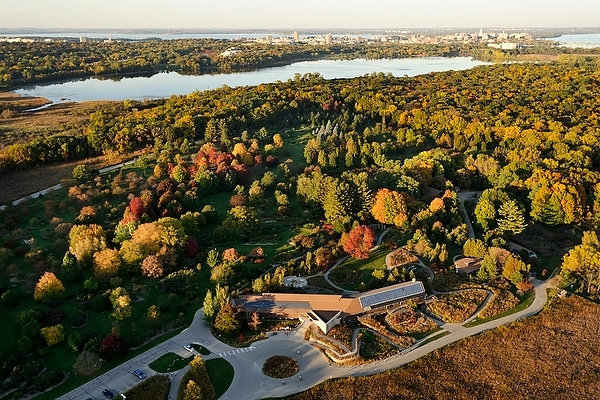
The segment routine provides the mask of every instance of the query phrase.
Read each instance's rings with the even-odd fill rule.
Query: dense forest
[[[328,46],[298,43],[281,45],[253,42],[210,39],[189,39],[181,40],[114,41],[109,43],[64,41],[56,42],[0,43],[0,89],[34,82],[92,76],[112,76],[155,73],[159,71],[177,71],[184,74],[220,73],[286,64],[301,60],[318,59],[328,57],[340,59],[368,58],[372,59],[429,56],[447,56],[468,55],[469,48],[456,45],[412,45],[400,46],[382,43],[373,45],[361,44]],[[228,56],[221,55],[229,49]]]
[[[463,44],[399,44],[392,42],[359,42],[351,44],[334,44],[329,46],[301,43],[279,44],[275,45],[266,43],[210,39],[160,40],[93,42],[80,43],[67,40],[50,42],[40,41],[26,43],[18,42],[0,42],[0,88],[10,88],[42,81],[53,81],[94,76],[115,78],[126,75],[145,75],[165,71],[177,71],[184,74],[200,74],[223,73],[288,64],[301,60],[332,59],[353,59],[360,58],[373,59],[436,56],[450,57],[455,56],[470,56],[486,61],[502,62],[518,60],[529,55],[551,55],[597,55],[598,49],[574,49],[556,46],[549,42],[538,42],[510,51],[493,49],[479,43]]]
[[[419,183],[429,185],[441,174],[462,188],[484,189],[490,187],[511,192],[526,205],[533,219],[552,225],[586,222],[595,226],[600,202],[598,167],[598,119],[596,94],[599,85],[596,61],[564,63],[495,65],[457,72],[437,73],[411,78],[397,78],[380,74],[347,80],[327,81],[316,75],[297,76],[287,81],[248,88],[227,88],[175,97],[162,102],[136,103],[126,102],[109,106],[93,114],[81,136],[55,136],[5,148],[0,155],[0,170],[5,171],[45,162],[75,159],[95,154],[126,153],[146,147],[162,148],[168,142],[176,147],[184,140],[191,142],[200,139],[218,142],[221,149],[231,151],[238,140],[249,146],[250,138],[263,144],[269,137],[268,130],[305,125],[316,127],[328,122],[335,127],[335,134],[316,135],[304,149],[307,164],[317,164],[323,171],[357,167],[391,170],[404,164]],[[401,155],[408,149],[433,149],[425,160],[403,161]]]

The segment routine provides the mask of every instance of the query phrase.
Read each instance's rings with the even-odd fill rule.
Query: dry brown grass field
[[[0,148],[15,143],[33,139],[38,136],[48,136],[58,134],[71,134],[80,133],[89,117],[103,102],[64,103],[55,105],[49,108],[33,112],[22,112],[24,110],[43,105],[49,103],[47,99],[36,97],[26,97],[8,92],[0,92],[0,143]],[[6,174],[0,174],[0,204],[4,204],[51,186],[71,177],[72,170],[77,165],[85,163],[92,168],[99,168],[128,159],[140,154],[140,152],[117,158],[99,157],[65,163],[48,165]],[[13,116],[7,117],[1,115],[4,110],[11,110],[15,112]]]
[[[404,367],[374,376],[342,379],[327,382],[290,398],[296,400],[356,400],[374,398],[382,400],[393,399],[446,399],[450,400],[473,399],[503,399],[518,400],[533,399],[578,400],[597,399],[600,389],[600,306],[575,296],[564,299],[555,299],[537,316],[465,339],[443,349],[438,350]]]
[[[103,102],[60,103],[41,110],[31,112],[23,111],[50,103],[48,99],[37,97],[28,97],[8,92],[0,92],[0,148],[16,143],[32,140],[40,136],[51,136],[57,134],[81,134],[82,127],[89,117]]]

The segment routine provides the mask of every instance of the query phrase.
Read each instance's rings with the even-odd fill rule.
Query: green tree
[[[491,281],[498,277],[498,264],[495,256],[491,255],[486,255],[482,261],[481,266],[477,274],[478,278],[484,281]]]
[[[88,180],[92,176],[90,168],[86,165],[77,165],[72,171],[72,176],[74,180],[82,182],[83,181]]]
[[[81,279],[82,275],[81,271],[77,263],[77,260],[74,254],[68,251],[67,251],[63,258],[61,271],[61,275],[62,279],[66,282],[75,282]]]
[[[359,196],[355,186],[337,179],[329,182],[325,188],[325,193],[322,202],[326,220],[331,223],[337,232],[343,232],[356,215],[357,207]]]
[[[255,210],[247,206],[237,206],[230,209],[227,216],[223,222],[223,227],[232,232],[238,235],[245,236],[256,234],[260,225],[260,218]]]
[[[525,230],[526,224],[523,212],[517,205],[513,199],[503,202],[498,211],[500,218],[498,218],[498,228],[504,232],[508,232],[513,235],[517,235],[521,233]]]
[[[238,333],[241,327],[241,324],[237,315],[235,311],[231,305],[227,303],[219,310],[216,316],[214,324],[214,328],[219,332],[229,337],[234,336]]]

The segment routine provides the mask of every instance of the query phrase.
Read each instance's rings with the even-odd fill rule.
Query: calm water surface
[[[413,58],[390,60],[367,60],[361,59],[345,61],[321,60],[295,63],[290,65],[263,69],[255,71],[226,74],[192,76],[179,74],[174,72],[156,74],[150,77],[123,78],[118,80],[93,78],[54,84],[25,87],[14,92],[22,95],[44,97],[55,103],[70,101],[78,102],[93,100],[123,100],[127,99],[138,100],[161,98],[191,93],[196,90],[200,91],[217,88],[226,85],[230,87],[249,86],[291,79],[295,74],[320,73],[325,79],[348,78],[357,77],[376,72],[390,73],[395,76],[412,76],[434,72],[453,70],[466,70],[486,63],[463,57],[448,58],[440,57],[429,57],[427,58]]]
[[[571,35],[563,35],[555,38],[551,38],[551,40],[559,42],[561,46],[574,48],[576,47],[589,48],[600,47],[600,34],[575,34]]]

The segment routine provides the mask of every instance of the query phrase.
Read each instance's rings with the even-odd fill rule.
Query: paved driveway
[[[108,388],[118,393],[125,391],[140,381],[132,372],[135,368],[140,368],[149,376],[156,374],[147,365],[167,352],[174,352],[184,357],[193,355],[182,347],[190,342],[202,345],[213,353],[205,358],[224,357],[234,368],[234,381],[221,399],[228,400],[253,400],[268,397],[282,397],[305,390],[330,378],[371,375],[404,365],[435,350],[468,336],[474,335],[512,321],[538,313],[547,302],[546,283],[534,279],[535,300],[527,309],[493,321],[468,328],[454,324],[448,327],[449,334],[406,353],[365,365],[346,367],[329,364],[323,353],[304,340],[305,325],[286,334],[280,333],[254,343],[250,347],[242,349],[233,348],[221,342],[212,335],[207,324],[203,319],[203,311],[199,310],[196,314],[191,326],[176,336],[128,361],[59,398],[63,400],[95,398],[102,399],[102,388]],[[285,380],[284,386],[281,380],[265,376],[262,372],[262,366],[266,359],[274,355],[282,355],[294,358],[298,361],[300,368],[299,373]],[[174,400],[177,390],[177,384],[183,373],[178,373],[170,395]]]

